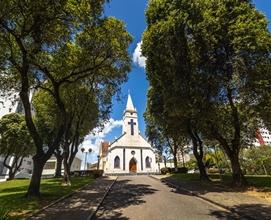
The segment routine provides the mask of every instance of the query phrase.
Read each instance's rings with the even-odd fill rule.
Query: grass
[[[246,178],[248,181],[250,186],[253,186],[257,188],[261,189],[261,191],[271,192],[271,176],[251,175],[247,175]],[[210,174],[209,176],[211,180],[215,183],[221,183],[227,185],[231,182],[231,175],[229,174],[220,175],[218,174]],[[172,177],[178,179],[178,180],[193,181],[199,181],[199,174],[195,173],[197,174],[173,174]]]
[[[61,179],[42,179],[41,184],[41,191],[42,195],[41,199],[27,199],[25,196],[29,184],[29,180],[14,180],[0,183],[0,219],[6,219],[2,217],[7,211],[10,219],[21,219],[45,206],[59,198],[70,193],[83,186],[93,181],[92,177],[75,177],[71,179],[72,185],[70,186],[61,186]]]

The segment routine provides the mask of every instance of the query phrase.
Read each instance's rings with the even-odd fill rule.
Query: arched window
[[[120,168],[120,159],[117,155],[114,160],[114,168]]]
[[[147,156],[145,160],[146,168],[151,168],[150,158]]]

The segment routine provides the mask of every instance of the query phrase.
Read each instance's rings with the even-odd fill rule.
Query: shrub
[[[77,171],[75,171],[71,172],[71,175],[74,176],[90,176],[94,178],[97,178],[103,175],[103,170],[81,170],[83,171],[79,170]]]
[[[164,167],[166,168],[161,168],[161,174],[165,174],[170,173],[170,168]]]
[[[102,176],[103,174],[103,170],[93,170],[92,175],[94,178],[97,178]]]
[[[181,173],[187,173],[188,172],[188,168],[186,167],[182,167],[178,168],[178,171],[176,172]]]
[[[220,170],[217,168],[209,168],[208,171],[208,173],[213,174],[215,173],[218,174],[220,173]]]
[[[8,210],[4,207],[0,207],[0,220],[9,220],[10,219],[9,214],[9,210]]]

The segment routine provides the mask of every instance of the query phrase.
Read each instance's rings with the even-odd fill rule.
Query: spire
[[[126,111],[130,111],[128,110],[132,111],[136,111],[136,109],[134,107],[130,93],[129,92],[128,96],[126,108]]]

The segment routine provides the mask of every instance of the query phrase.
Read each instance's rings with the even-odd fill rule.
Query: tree
[[[228,157],[231,163],[233,182],[233,186],[244,186],[246,182],[240,166],[239,155],[242,144],[255,135],[255,127],[257,127],[257,115],[254,108],[259,102],[252,91],[261,91],[259,84],[261,77],[270,66],[270,34],[267,28],[267,22],[264,16],[256,10],[254,6],[248,1],[223,0],[217,1],[212,0],[176,1],[163,1],[151,1],[147,13],[148,28],[144,34],[143,43],[143,53],[147,58],[147,73],[152,85],[156,89],[160,86],[165,108],[170,116],[183,121],[193,142],[195,156],[200,164],[199,169],[204,168],[201,164],[203,153],[203,149],[201,137],[218,141]],[[155,53],[155,51],[163,51],[163,53]],[[198,145],[199,153],[195,146]]]
[[[266,69],[266,64],[270,66],[271,36],[267,28],[267,22],[265,17],[255,9],[255,7],[248,1],[219,1],[219,3],[214,1],[207,1],[206,5],[200,26],[199,33],[207,44],[209,45],[202,54],[203,63],[201,70],[208,75],[214,77],[214,91],[208,100],[210,104],[209,111],[210,115],[206,121],[207,128],[205,134],[217,140],[227,155],[231,163],[233,182],[233,186],[244,186],[246,182],[240,165],[239,156],[241,148],[248,139],[254,139],[257,125],[257,116],[253,108],[257,101],[252,91],[264,89],[255,83],[255,78],[260,78]],[[218,28],[214,31],[213,26],[219,24]]]
[[[109,115],[108,108],[99,107],[99,101],[104,103],[103,99],[96,96],[97,95],[83,83],[77,83],[63,88],[62,93],[67,111],[68,115],[67,119],[68,121],[66,130],[59,146],[54,153],[57,159],[57,164],[56,177],[61,177],[61,167],[63,162],[64,168],[64,179],[63,184],[70,185],[70,169],[73,161],[78,151],[78,148],[88,133],[108,119]],[[58,115],[60,114],[54,101],[48,92],[43,90],[41,90],[35,94],[33,100],[33,105],[36,111],[36,119],[39,123],[38,129],[41,134],[44,129],[43,138],[49,140],[46,144],[50,146],[50,136],[54,136],[58,122]],[[48,138],[44,137],[48,136]]]
[[[144,32],[142,49],[144,54],[147,58],[146,68],[148,78],[150,82],[150,89],[148,95],[148,100],[150,112],[159,124],[164,125],[175,141],[181,136],[189,136],[192,141],[193,148],[193,152],[197,160],[202,180],[209,180],[203,162],[203,142],[200,136],[200,132],[201,118],[204,117],[199,107],[207,108],[202,97],[202,89],[198,89],[194,86],[198,83],[202,83],[204,80],[195,76],[195,65],[193,60],[197,57],[189,52],[191,45],[189,41],[190,39],[187,32],[187,25],[190,24],[192,19],[197,19],[196,12],[194,17],[190,18],[188,12],[181,9],[192,8],[191,1],[165,1],[150,1],[146,14],[148,26],[147,30]],[[158,54],[157,51],[164,51]]]
[[[15,175],[18,171],[22,164],[24,158],[33,154],[34,150],[34,146],[33,141],[29,133],[25,123],[24,116],[20,114],[16,113],[12,113],[4,116],[0,119],[0,154],[4,156],[4,165],[9,171],[9,180],[14,179]],[[13,157],[12,163],[9,165],[6,161],[12,157]]]
[[[166,168],[166,164],[167,160],[166,157],[169,151],[173,156],[174,166],[177,171],[177,157],[176,157],[178,145],[173,142],[172,138],[171,138],[165,134],[165,132],[162,127],[158,127],[158,125],[152,117],[148,112],[148,110],[147,110],[144,115],[146,123],[146,135],[151,144],[157,149],[159,155],[164,158],[165,166]]]
[[[127,50],[132,38],[126,30],[123,23],[116,19],[103,17],[103,7],[106,0],[86,0],[74,1],[70,0],[44,1],[37,0],[33,1],[6,0],[1,2],[0,17],[0,43],[1,51],[0,60],[1,78],[9,83],[15,81],[11,88],[19,90],[21,99],[24,107],[26,124],[35,144],[36,152],[33,158],[34,168],[27,194],[28,197],[40,197],[40,182],[42,170],[44,165],[58,147],[68,127],[68,114],[62,94],[63,87],[83,80],[94,92],[105,97],[105,102],[100,104],[106,106],[110,111],[111,103],[111,98],[119,89],[119,85],[126,80],[130,67],[130,59]],[[34,122],[30,104],[29,94],[32,87],[46,90],[52,97],[60,113],[58,117],[58,123],[55,134],[45,153],[44,146],[44,141]]]

